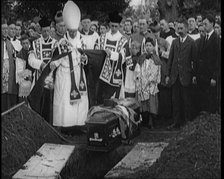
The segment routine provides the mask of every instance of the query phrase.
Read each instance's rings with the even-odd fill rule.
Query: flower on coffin
[[[119,77],[121,75],[121,71],[119,69],[116,71],[116,75]]]
[[[83,81],[81,81],[80,84],[81,89],[84,89],[84,85],[85,86]]]
[[[76,90],[73,90],[71,93],[71,97],[72,95],[75,99],[77,97],[78,93],[77,94]]]

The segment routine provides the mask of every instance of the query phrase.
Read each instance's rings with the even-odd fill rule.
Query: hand
[[[211,80],[211,86],[214,86],[212,87],[216,86],[216,80],[212,79]]]
[[[195,75],[192,79],[192,83],[195,84],[197,84],[197,81]]]
[[[162,55],[164,51],[164,50],[160,48],[159,50],[159,54]]]
[[[107,49],[105,49],[105,51],[107,54],[107,56],[111,56],[111,50]]]
[[[51,61],[50,66],[51,71],[54,71],[56,69],[56,65],[53,61],[52,63]]]
[[[167,84],[168,86],[168,84],[170,80],[169,76],[168,75],[165,79],[166,86]]]
[[[81,63],[86,64],[87,64],[88,58],[86,54],[82,54],[84,55],[81,55]]]
[[[46,63],[42,62],[40,68],[41,71],[44,71],[42,70],[46,67]]]

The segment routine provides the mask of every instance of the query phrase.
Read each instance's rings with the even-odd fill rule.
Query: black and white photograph
[[[1,143],[1,178],[6,179],[190,179],[204,178],[209,179],[221,179],[221,0],[1,0]]]

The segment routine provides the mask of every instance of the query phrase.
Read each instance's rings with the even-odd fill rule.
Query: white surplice
[[[69,60],[68,56],[66,56],[54,62],[58,68],[56,74],[54,89],[53,115],[53,125],[56,126],[70,127],[73,126],[80,126],[84,125],[87,118],[88,109],[89,107],[88,97],[87,90],[85,93],[81,93],[81,99],[77,100],[75,103],[71,104],[70,103],[71,81],[71,77],[69,64]],[[72,56],[74,72],[75,80],[78,89],[80,77],[80,59],[81,55],[76,48],[80,48],[81,45],[80,40],[80,35],[78,31],[76,38],[74,39],[69,38],[68,34],[67,33],[67,38],[64,38],[59,41],[59,44],[64,42],[64,41],[68,40],[72,46]],[[86,83],[86,79],[84,71],[83,70],[83,74],[85,83]]]

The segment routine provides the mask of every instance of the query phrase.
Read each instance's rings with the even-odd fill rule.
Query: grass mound
[[[180,132],[170,143],[164,150],[161,154],[161,156],[158,160],[147,172],[147,178],[155,178],[153,179],[162,178],[201,178],[221,178],[221,119],[220,115],[214,115],[204,114],[197,117],[193,122],[189,122]]]
[[[53,143],[62,144],[63,142],[60,137],[56,134],[54,130],[47,125],[43,118],[35,112],[29,109],[24,103],[13,110],[3,115],[1,121],[2,147],[1,160],[2,158],[2,178],[11,178],[27,161],[44,143]]]

